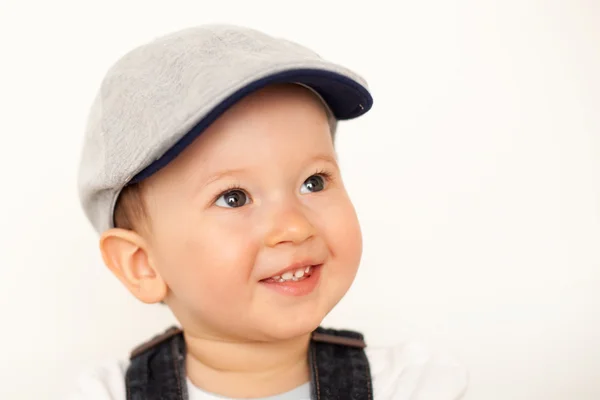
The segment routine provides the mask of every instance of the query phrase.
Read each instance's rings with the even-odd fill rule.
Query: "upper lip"
[[[263,279],[268,279],[274,276],[280,276],[287,272],[297,270],[302,268],[303,269],[310,266],[316,266],[322,264],[322,262],[317,261],[313,259],[307,259],[303,260],[294,262],[286,267],[270,275]]]

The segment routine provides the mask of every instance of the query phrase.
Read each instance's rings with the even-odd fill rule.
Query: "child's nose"
[[[297,208],[289,208],[284,211],[270,217],[271,221],[269,221],[270,225],[265,236],[265,245],[271,247],[284,243],[288,243],[299,244],[309,239],[314,236],[316,232],[314,227],[303,211]]]

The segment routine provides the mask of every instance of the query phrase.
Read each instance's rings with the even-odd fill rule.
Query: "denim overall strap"
[[[373,400],[372,386],[369,363],[364,350],[366,346],[363,336],[358,332],[319,328],[313,333],[309,351],[309,361],[311,373],[311,399],[316,400]]]
[[[308,355],[310,370],[311,400],[373,400],[372,387],[368,360],[364,351],[365,343],[361,334],[356,332],[319,328],[313,332]],[[126,374],[126,384],[127,400],[188,400],[187,385],[185,369],[185,344],[182,332],[179,328],[173,327],[133,350],[131,356],[131,363]]]
[[[126,374],[126,386],[127,400],[188,400],[188,395],[186,382],[185,361],[185,343],[180,328],[173,327],[162,334],[157,336],[133,350],[131,354],[131,362]]]

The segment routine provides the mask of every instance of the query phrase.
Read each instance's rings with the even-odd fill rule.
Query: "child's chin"
[[[307,316],[292,318],[278,318],[277,320],[265,321],[264,327],[268,327],[266,334],[273,340],[287,340],[308,334],[315,330],[321,323],[324,316],[316,315]]]

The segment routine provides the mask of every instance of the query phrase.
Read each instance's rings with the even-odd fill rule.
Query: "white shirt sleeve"
[[[465,368],[451,357],[440,353],[433,353],[417,342],[392,347],[366,349],[370,364],[375,400],[456,400],[463,399],[468,385],[468,374]]]
[[[98,367],[85,371],[76,380],[74,388],[70,391],[70,395],[66,398],[69,400],[126,400],[125,379],[125,375],[127,367],[127,363],[121,362],[106,362]]]

